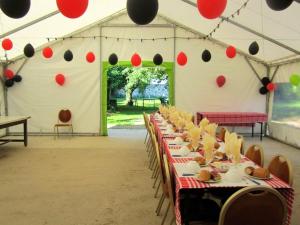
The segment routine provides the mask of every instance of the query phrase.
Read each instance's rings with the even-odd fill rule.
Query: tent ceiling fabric
[[[61,37],[102,19],[125,8],[126,6],[126,0],[90,0],[88,8],[82,17],[75,19],[70,19],[58,14],[9,36],[14,43],[14,49],[8,53],[9,59],[22,54],[24,46],[30,42],[35,48],[46,43],[48,37]],[[294,1],[288,9],[281,11],[274,11],[269,8],[264,0],[253,0],[248,2],[247,6],[240,11],[239,15],[231,19],[240,24],[277,41],[300,52],[300,28],[299,19],[300,4]],[[295,53],[277,45],[256,35],[227,22],[224,22],[217,31],[213,34],[213,38],[234,46],[243,51],[248,53],[248,47],[253,41],[257,41],[260,47],[260,51],[256,56],[262,60],[268,62],[291,56],[296,57]],[[160,0],[158,13],[179,23],[205,34],[210,33],[216,26],[219,23],[220,19],[209,20],[202,17],[195,7],[185,2],[188,1],[195,4],[197,0]],[[8,18],[1,10],[0,15],[0,33],[4,33],[57,10],[56,1],[49,1],[31,0],[31,8],[28,14],[19,20]],[[223,16],[228,17],[245,3],[247,0],[229,0]],[[0,55],[1,59],[4,59],[4,52],[1,48]]]

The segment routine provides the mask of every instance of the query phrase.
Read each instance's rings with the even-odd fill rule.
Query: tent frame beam
[[[284,44],[274,39],[267,36],[252,29],[239,23],[235,21],[230,19],[230,18],[224,16],[220,16],[220,18],[232,24],[233,25],[251,33],[264,39],[269,41],[270,42],[283,48],[297,54],[298,55],[300,55],[300,51],[299,51]],[[197,8],[197,4],[188,0],[180,0],[188,4]]]
[[[159,15],[160,17],[164,19],[168,22],[177,26],[177,27],[192,33],[199,36],[199,39],[201,39],[206,36],[202,33],[186,26],[177,22],[178,21],[173,21],[173,20],[165,16]],[[260,59],[254,56],[248,54],[242,51],[243,50],[236,49],[238,53],[242,55],[247,57],[247,58],[262,64],[266,66],[268,65],[267,62]],[[210,41],[225,48],[229,47],[227,46],[229,45],[225,43],[220,41],[213,38],[207,38],[206,40]]]
[[[254,67],[248,58],[248,57],[245,56],[244,58],[247,63],[254,73],[260,82],[261,79],[259,75]]]
[[[0,34],[0,39],[1,39],[12,34],[13,34],[26,28],[42,21],[51,17],[60,13],[61,12],[57,10],[55,11],[54,11],[48,14],[38,18],[30,22],[16,28],[5,33],[1,35]]]

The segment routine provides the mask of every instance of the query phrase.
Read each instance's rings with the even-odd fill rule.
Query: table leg
[[[254,137],[254,122],[252,125],[252,137]]]
[[[24,146],[26,147],[28,143],[27,127],[27,120],[25,120],[24,123],[24,132],[23,130],[24,136]]]
[[[263,130],[263,122],[259,123],[261,124],[261,130],[260,139],[262,142]]]

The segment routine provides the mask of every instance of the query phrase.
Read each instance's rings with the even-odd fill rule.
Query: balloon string
[[[246,8],[246,7],[250,0],[248,0],[242,4],[242,6],[232,13],[230,16],[226,17],[222,17],[219,23],[217,24],[215,28],[213,28],[211,32],[205,36],[205,39],[211,38],[212,37],[214,33],[216,33],[217,30],[220,29],[221,26],[224,22],[230,20],[228,19],[233,19],[237,16],[239,16],[242,9]]]

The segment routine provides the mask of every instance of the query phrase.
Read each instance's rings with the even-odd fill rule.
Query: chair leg
[[[145,137],[144,143],[145,145],[148,135],[148,130]]]
[[[165,214],[161,223],[161,225],[163,225],[166,219],[168,212],[170,208],[171,203],[169,201],[169,203],[166,210]]]
[[[157,178],[159,178],[159,169],[155,175],[155,179],[153,184],[153,188],[155,188],[155,187],[157,180],[161,180]]]
[[[157,193],[158,195],[159,188],[161,184],[161,180],[159,180],[159,182],[157,186],[156,191],[154,197],[155,198],[157,198]]]
[[[153,169],[153,165],[155,157],[154,150],[153,150],[150,155],[149,168],[151,171]]]
[[[162,193],[160,200],[159,199],[158,205],[156,209],[156,211],[155,211],[157,216],[160,214],[161,208],[166,197],[164,193]]]
[[[154,163],[153,167],[154,165],[154,170],[153,170],[151,178],[153,179],[157,176],[156,175],[158,168],[158,164],[157,160],[156,159]]]

